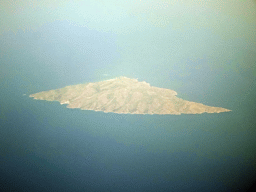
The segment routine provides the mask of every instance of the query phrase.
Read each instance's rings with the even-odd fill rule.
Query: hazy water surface
[[[84,13],[77,6],[77,12],[63,12],[71,17],[66,20],[56,20],[49,22],[45,22],[34,30],[6,30],[1,33],[0,42],[0,190],[5,191],[196,191],[242,191],[252,184],[255,179],[256,164],[255,159],[256,136],[255,125],[255,40],[254,36],[250,36],[253,25],[245,17],[231,16],[227,10],[222,13],[212,9],[204,18],[211,24],[204,27],[203,19],[195,23],[205,12],[194,13],[190,7],[177,9],[185,13],[179,20],[167,20],[166,24],[157,22],[158,17],[143,7],[148,4],[140,4],[142,10],[130,9],[132,16],[124,14],[121,19],[115,17],[119,9],[114,9],[108,17],[90,17],[94,13],[87,12],[91,20],[85,24],[75,24],[83,21],[83,17],[75,16]],[[69,109],[57,102],[40,101],[29,98],[29,94],[81,83],[99,81],[114,78],[120,76],[125,76],[147,82],[154,86],[175,90],[181,98],[207,105],[232,109],[229,113],[191,115],[129,115]],[[75,2],[68,7],[63,5],[65,9],[74,8]],[[23,22],[15,22],[23,26]],[[56,9],[53,13],[60,14]],[[99,12],[104,15],[105,11]]]

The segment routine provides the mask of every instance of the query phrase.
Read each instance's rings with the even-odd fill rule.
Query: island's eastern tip
[[[119,77],[117,78],[94,83],[81,84],[69,86],[60,89],[45,91],[33,94],[29,96],[37,100],[57,101],[61,104],[67,104],[67,108],[79,108],[83,110],[90,110],[116,113],[123,114],[174,114],[178,115],[183,114],[218,113],[231,111],[231,110],[219,107],[214,107],[190,101],[187,101],[177,97],[177,93],[174,91],[169,89],[154,87],[144,81],[140,82],[136,79],[132,79],[125,77]]]

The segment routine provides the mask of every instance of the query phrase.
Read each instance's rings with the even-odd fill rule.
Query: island
[[[184,100],[175,96],[178,94],[174,91],[169,89],[154,87],[144,81],[140,82],[136,79],[132,79],[125,77],[119,77],[114,79],[93,83],[82,84],[67,86],[63,88],[36,93],[29,96],[37,100],[57,101],[61,104],[67,104],[67,108],[78,108],[85,110],[101,111],[109,114],[109,112],[123,114],[175,114],[173,115],[188,114],[217,113],[231,111],[231,110],[219,107],[213,107],[194,102]]]

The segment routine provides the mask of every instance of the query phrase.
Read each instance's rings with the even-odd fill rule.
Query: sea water
[[[39,101],[22,94],[22,90],[18,88],[19,82],[14,79],[8,80],[3,88],[1,94],[1,181],[12,190],[25,191],[173,191],[225,191],[232,190],[247,182],[255,172],[253,156],[253,148],[255,133],[253,129],[252,112],[247,106],[247,101],[252,97],[250,92],[238,107],[233,101],[225,104],[233,111],[219,114],[184,115],[142,115],[120,114],[89,111],[77,109],[67,109],[65,105],[61,105],[57,102]]]
[[[19,31],[15,34],[11,32],[2,35],[0,51],[0,178],[0,190],[5,191],[151,191],[226,191],[243,190],[255,180],[255,136],[255,76],[238,65],[236,70],[230,67],[229,56],[234,50],[229,47],[239,47],[238,52],[249,49],[249,45],[238,40],[224,42],[206,30],[186,30],[192,45],[198,45],[210,36],[208,47],[215,45],[222,48],[219,53],[211,53],[211,49],[204,51],[205,59],[198,55],[198,50],[190,47],[187,41],[179,31],[166,29],[162,34],[162,30],[142,31],[117,37],[112,33],[101,33],[95,30],[90,30],[85,27],[72,26],[64,22],[54,22],[43,26],[35,32],[28,32]],[[227,108],[232,112],[215,114],[149,115],[136,115],[108,113],[70,109],[56,102],[34,100],[28,96],[34,93],[81,83],[99,81],[114,78],[120,76],[125,76],[147,82],[154,86],[171,89],[178,93],[177,97],[211,106]],[[209,63],[213,61],[226,67],[214,70]],[[201,58],[193,61],[189,57]],[[123,46],[117,47],[117,41]],[[242,57],[244,62],[251,62]],[[223,54],[224,59],[218,57]],[[145,47],[139,48],[146,43]]]

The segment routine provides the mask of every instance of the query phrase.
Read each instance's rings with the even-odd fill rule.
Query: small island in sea
[[[173,114],[177,115],[184,114],[217,113],[231,111],[231,110],[219,107],[213,107],[194,102],[184,100],[175,96],[178,94],[174,91],[169,89],[154,87],[144,81],[140,82],[136,79],[132,79],[125,77],[119,77],[117,78],[94,83],[81,84],[68,86],[60,89],[45,91],[29,95],[37,100],[57,101],[61,104],[67,104],[67,108],[79,108],[83,110],[88,110],[108,112],[123,114]]]

